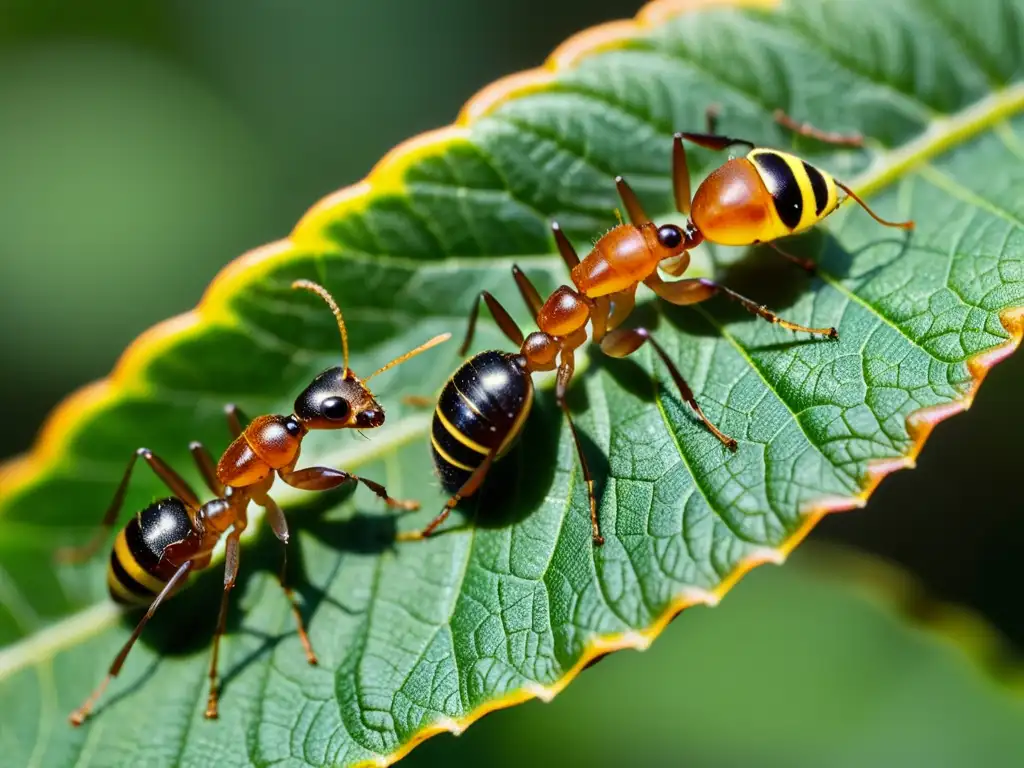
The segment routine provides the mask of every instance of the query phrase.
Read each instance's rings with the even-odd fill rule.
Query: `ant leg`
[[[719,430],[703,412],[692,391],[675,364],[645,328],[634,329],[620,329],[609,334],[601,344],[602,351],[612,357],[623,358],[631,354],[641,347],[645,342],[649,342],[668,369],[671,376],[685,402],[689,405],[712,434],[733,452],[737,449],[737,441]]]
[[[719,151],[738,145],[745,146],[752,150],[756,146],[753,142],[749,140],[711,133],[681,132],[675,134],[675,141],[681,143],[684,139],[704,148]]]
[[[795,133],[824,143],[842,146],[863,147],[863,136],[859,133],[844,134],[836,132],[824,131],[807,122],[800,122],[791,117],[783,109],[776,109],[773,113],[773,119],[781,126]]]
[[[627,212],[628,217],[634,227],[640,227],[652,223],[647,215],[635,193],[622,176],[617,176],[615,180],[617,190]]]
[[[68,718],[73,727],[81,725],[89,715],[98,700],[112,679],[118,675],[127,656],[147,623],[164,600],[171,594],[194,565],[190,560],[180,566],[150,605],[146,613],[140,621],[110,667],[107,676],[79,708],[74,711]]]
[[[543,302],[539,293],[526,274],[516,265],[512,265],[512,274],[522,297],[530,311],[535,320],[543,305]]]
[[[214,460],[209,451],[201,442],[195,441],[190,444],[189,449],[198,468],[207,486],[213,494],[219,498],[224,496],[225,491],[224,485],[217,478]]]
[[[420,530],[400,532],[396,537],[396,541],[415,541],[427,538],[446,520],[452,510],[462,499],[473,495],[482,484],[495,458],[497,449],[492,449],[486,456],[484,460],[471,474],[455,494],[449,498],[442,510],[433,520]]]
[[[196,494],[184,479],[179,476],[171,467],[148,449],[143,447],[134,452],[127,466],[113,498],[101,521],[99,528],[87,544],[77,547],[67,547],[57,550],[55,557],[59,563],[78,563],[90,558],[105,540],[110,529],[116,521],[121,510],[134,467],[139,456],[144,458],[158,478],[188,507],[193,511],[198,510],[201,504]]]
[[[606,330],[610,331],[619,326],[633,311],[635,304],[635,300],[636,284],[630,288],[613,294],[609,297],[613,306],[606,324]]]
[[[230,592],[236,581],[239,565],[239,538],[246,524],[242,521],[233,527],[227,538],[225,552],[224,586],[218,619],[213,639],[209,677],[209,693],[205,718],[214,719],[218,717],[218,705],[219,691],[217,675],[220,640],[225,631],[228,605]]]
[[[689,174],[686,152],[683,142],[683,134],[676,133],[673,139],[672,170],[673,192],[677,211],[686,216],[690,216],[691,199],[690,172]]]
[[[668,283],[663,281],[655,273],[644,281],[658,296],[675,305],[688,305],[702,302],[719,293],[742,306],[746,310],[771,323],[793,331],[823,336],[830,339],[838,339],[838,332],[834,327],[822,328],[807,327],[785,320],[761,305],[727,287],[705,278],[686,279]]]
[[[326,467],[315,466],[288,472],[279,472],[280,478],[287,484],[300,490],[319,491],[330,490],[350,481],[361,483],[383,500],[389,507],[406,511],[414,511],[419,509],[420,505],[416,501],[395,499],[389,496],[384,486],[376,482],[360,476],[340,470]]]
[[[224,408],[225,416],[228,423],[228,426],[233,438],[237,438],[243,433],[244,429],[241,423],[249,421],[234,403],[229,403]]]
[[[305,651],[307,660],[310,665],[316,665],[318,660],[311,644],[294,591],[287,583],[287,547],[289,540],[289,532],[287,522],[283,512],[274,500],[269,495],[255,501],[266,509],[269,523],[274,534],[283,544],[281,566],[278,575],[280,585],[290,603],[296,621],[298,635]]]
[[[601,533],[593,481],[580,438],[572,419],[571,414],[565,399],[568,384],[574,372],[574,358],[571,350],[562,352],[561,360],[556,377],[556,401],[565,415],[581,466],[583,478],[587,488],[593,545],[600,546],[604,544],[604,539]]]
[[[464,356],[472,342],[474,335],[481,299],[486,303],[491,312],[492,316],[502,331],[511,342],[519,347],[523,344],[524,336],[518,326],[501,304],[487,291],[481,291],[471,311],[465,339],[459,350],[459,355]]]
[[[817,266],[812,260],[799,257],[786,251],[775,243],[770,241],[767,241],[762,244],[770,248],[791,262],[800,267],[810,274],[815,275],[817,271]]]
[[[677,209],[681,214],[689,216],[691,204],[691,187],[684,139],[704,148],[720,151],[736,145],[741,145],[753,149],[756,145],[748,140],[715,134],[712,129],[717,121],[717,108],[709,107],[706,116],[708,127],[708,133],[678,132],[674,135],[673,144],[672,174],[674,199]]]
[[[718,108],[713,105],[706,111],[707,133],[680,132],[675,134],[673,140],[672,173],[674,200],[678,211],[684,215],[690,215],[691,197],[690,177],[684,143],[684,139],[705,148],[721,151],[735,145],[743,145],[753,149],[755,145],[751,141],[715,134],[714,129],[717,122]]]
[[[144,447],[137,450],[136,455],[143,457],[161,481],[183,502],[189,507],[196,510],[202,505],[195,492],[188,483],[167,464],[155,454]]]
[[[597,343],[603,338],[607,331],[611,313],[611,304],[612,296],[603,296],[592,299],[593,304],[590,310],[592,329],[592,340]]]
[[[714,292],[720,292],[728,298],[744,307],[743,308],[767,321],[792,331],[818,335],[831,339],[838,339],[838,331],[833,327],[822,328],[808,327],[785,320],[761,305],[724,286],[705,279],[700,279],[701,283],[712,287]]]
[[[86,544],[75,547],[62,547],[55,552],[55,560],[60,563],[78,563],[90,559],[104,542],[110,530],[118,516],[122,506],[131,474],[138,456],[137,451],[132,456],[110,504],[105,512],[98,529]]]
[[[554,238],[559,252],[562,258],[570,272],[581,262],[578,255],[571,243],[557,222],[552,222],[551,227]]]

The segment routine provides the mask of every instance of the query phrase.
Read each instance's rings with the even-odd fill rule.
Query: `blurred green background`
[[[503,74],[537,65],[564,37],[589,25],[635,13],[633,0],[376,0],[372,3],[270,0],[61,3],[54,0],[0,0],[0,386],[0,457],[25,451],[49,408],[72,389],[107,373],[127,343],[150,324],[193,307],[215,272],[241,252],[284,235],[316,199],[363,176],[384,152],[409,135],[447,123],[474,91]],[[807,601],[806,580],[755,573],[721,609],[677,622],[649,653],[608,660],[549,707],[534,703],[493,717],[458,741],[443,737],[417,750],[413,763],[482,759],[510,764],[547,757],[613,764],[687,755],[689,765],[967,765],[983,731],[967,729],[959,751],[949,747],[951,713],[940,708],[923,718],[913,702],[957,695],[907,668],[904,646],[853,610],[827,614],[835,600]],[[829,518],[811,538],[855,545],[908,567],[938,598],[965,603],[982,612],[1014,646],[1024,643],[1018,554],[1024,533],[1019,477],[1024,355],[996,369],[970,414],[940,426],[915,470],[887,479],[866,510]],[[743,668],[693,662],[694,658],[737,657],[756,629],[761,660],[777,652],[779,670],[796,665],[795,677],[768,675],[773,696],[734,696],[738,704],[695,701],[689,689],[706,691],[727,668],[739,687]],[[835,628],[828,648],[801,648],[805,625],[821,616]],[[679,727],[692,712],[710,707],[722,721],[720,731],[689,733]],[[725,632],[699,634],[718,615],[737,626],[733,648],[716,645]],[[884,748],[888,734],[915,757],[893,761]],[[791,753],[792,742],[807,727],[827,734]],[[863,682],[822,693],[823,681],[834,677]],[[601,752],[586,747],[595,728],[602,732]],[[778,720],[759,721],[758,709],[767,705]]]

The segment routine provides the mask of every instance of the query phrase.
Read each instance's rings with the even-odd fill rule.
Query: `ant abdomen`
[[[155,502],[138,513],[118,534],[110,558],[107,574],[107,585],[113,601],[126,605],[148,606],[166,585],[179,566],[162,556],[169,545],[183,541],[192,531],[192,525],[186,506],[179,498],[169,497]]]
[[[485,351],[471,358],[449,379],[441,393],[433,418],[431,444],[435,468],[444,488],[454,494],[491,453],[496,460],[507,451],[521,431],[532,407],[533,387],[531,377],[517,360],[518,355],[495,351]]]

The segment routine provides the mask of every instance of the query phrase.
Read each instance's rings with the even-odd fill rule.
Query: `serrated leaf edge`
[[[53,409],[29,453],[0,464],[0,500],[37,481],[60,458],[65,436],[88,416],[129,391],[146,389],[140,373],[167,347],[209,323],[232,324],[229,300],[260,274],[270,270],[277,258],[298,247],[317,248],[327,244],[325,229],[340,213],[363,208],[373,195],[404,189],[403,175],[410,165],[468,137],[471,124],[509,100],[546,87],[558,73],[587,56],[618,47],[644,30],[689,11],[713,7],[776,7],[778,0],[651,0],[633,19],[608,22],[571,36],[550,55],[543,66],[501,78],[482,89],[467,102],[452,125],[418,135],[389,150],[362,181],[327,196],[310,208],[287,238],[249,251],[228,264],[212,281],[195,309],[152,326],[128,346],[108,377],[76,390]],[[587,666],[605,654],[622,649],[645,650],[679,612],[696,605],[713,606],[752,569],[766,563],[780,564],[826,514],[863,507],[882,479],[900,469],[911,468],[936,424],[968,409],[989,370],[1018,348],[1024,335],[1024,306],[1003,311],[999,316],[1008,340],[967,360],[971,386],[961,399],[911,412],[906,421],[911,446],[902,457],[870,461],[861,492],[850,497],[825,497],[805,507],[803,523],[781,547],[755,549],[714,590],[688,589],[679,594],[658,619],[645,629],[593,637],[574,666],[552,685],[527,685],[500,699],[484,703],[459,719],[442,718],[424,727],[393,752],[356,765],[387,766],[396,762],[429,737],[442,733],[459,734],[483,715],[533,699],[552,700]],[[868,170],[856,188],[865,195],[929,157],[974,134],[976,128],[1024,108],[1024,87],[1012,87],[974,104],[962,113],[935,123],[918,139],[890,154],[881,173]],[[68,645],[68,635],[57,631],[72,625],[80,628],[73,638],[104,628],[117,614],[93,606],[34,635],[54,634],[43,650],[54,650]],[[0,654],[0,680],[39,654],[17,643]],[[944,140],[933,141],[938,132]]]

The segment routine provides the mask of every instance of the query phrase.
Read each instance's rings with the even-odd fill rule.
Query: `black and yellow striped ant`
[[[439,335],[382,367],[362,381],[349,367],[347,330],[340,310],[325,288],[304,279],[292,285],[319,294],[335,315],[342,339],[343,366],[331,368],[317,375],[295,401],[294,414],[260,416],[243,428],[239,409],[229,405],[226,409],[229,426],[235,438],[216,465],[208,450],[198,441],[189,446],[199,472],[214,498],[204,502],[181,476],[148,448],[139,448],[131,458],[97,533],[86,546],[57,553],[60,561],[78,562],[94,554],[119,516],[133,469],[141,457],[173,494],[149,505],[134,516],[117,535],[108,563],[107,582],[111,597],[120,604],[149,607],[112,663],[104,680],[69,718],[74,726],[85,721],[112,678],[116,677],[135,642],[161,603],[182,587],[189,574],[209,567],[215,546],[226,536],[223,595],[213,641],[209,672],[210,686],[205,717],[218,717],[218,652],[227,617],[228,597],[238,575],[241,535],[247,526],[250,501],[264,508],[270,528],[283,545],[289,542],[289,528],[283,512],[269,493],[276,476],[290,486],[303,490],[324,491],[348,482],[361,482],[394,509],[418,510],[418,502],[392,499],[380,483],[337,469],[318,466],[296,469],[303,437],[311,430],[372,429],[384,424],[384,411],[366,384],[375,376],[450,338],[450,334]],[[310,664],[318,663],[296,601],[286,581],[284,558],[278,579],[293,609],[300,639]]]
[[[512,268],[514,280],[539,329],[526,337],[504,307],[488,291],[482,291],[474,304],[460,354],[465,354],[471,344],[480,303],[486,303],[498,326],[519,352],[484,351],[471,358],[448,380],[435,407],[431,433],[432,457],[443,488],[452,495],[442,510],[423,530],[400,534],[404,540],[420,539],[434,532],[460,500],[476,493],[493,463],[505,453],[520,433],[533,403],[533,372],[556,370],[556,401],[567,419],[587,485],[593,543],[603,544],[592,477],[564,396],[575,369],[574,351],[590,338],[610,357],[626,357],[648,342],[668,370],[681,395],[712,434],[730,450],[737,450],[737,441],[719,430],[705,415],[678,368],[646,328],[619,328],[633,310],[637,286],[642,282],[661,298],[675,305],[694,305],[720,293],[764,320],[793,331],[837,340],[837,329],[807,327],[782,319],[762,305],[712,280],[699,278],[664,281],[657,270],[680,277],[690,265],[689,251],[705,241],[725,245],[768,244],[816,225],[840,206],[839,189],[884,226],[911,230],[913,222],[890,222],[879,217],[847,186],[793,154],[755,146],[752,142],[713,133],[713,111],[708,112],[708,133],[676,133],[673,140],[672,179],[676,209],[688,219],[684,226],[651,222],[632,189],[621,176],[615,183],[629,219],[602,236],[582,261],[556,222],[551,226],[556,246],[570,272],[573,286],[560,286],[545,301],[517,265]],[[737,145],[750,147],[746,156],[729,160],[706,177],[691,198],[685,141],[717,151]],[[856,145],[860,139],[824,132],[776,113],[777,121],[801,134],[832,144]],[[813,270],[812,266],[780,250],[782,254]]]

